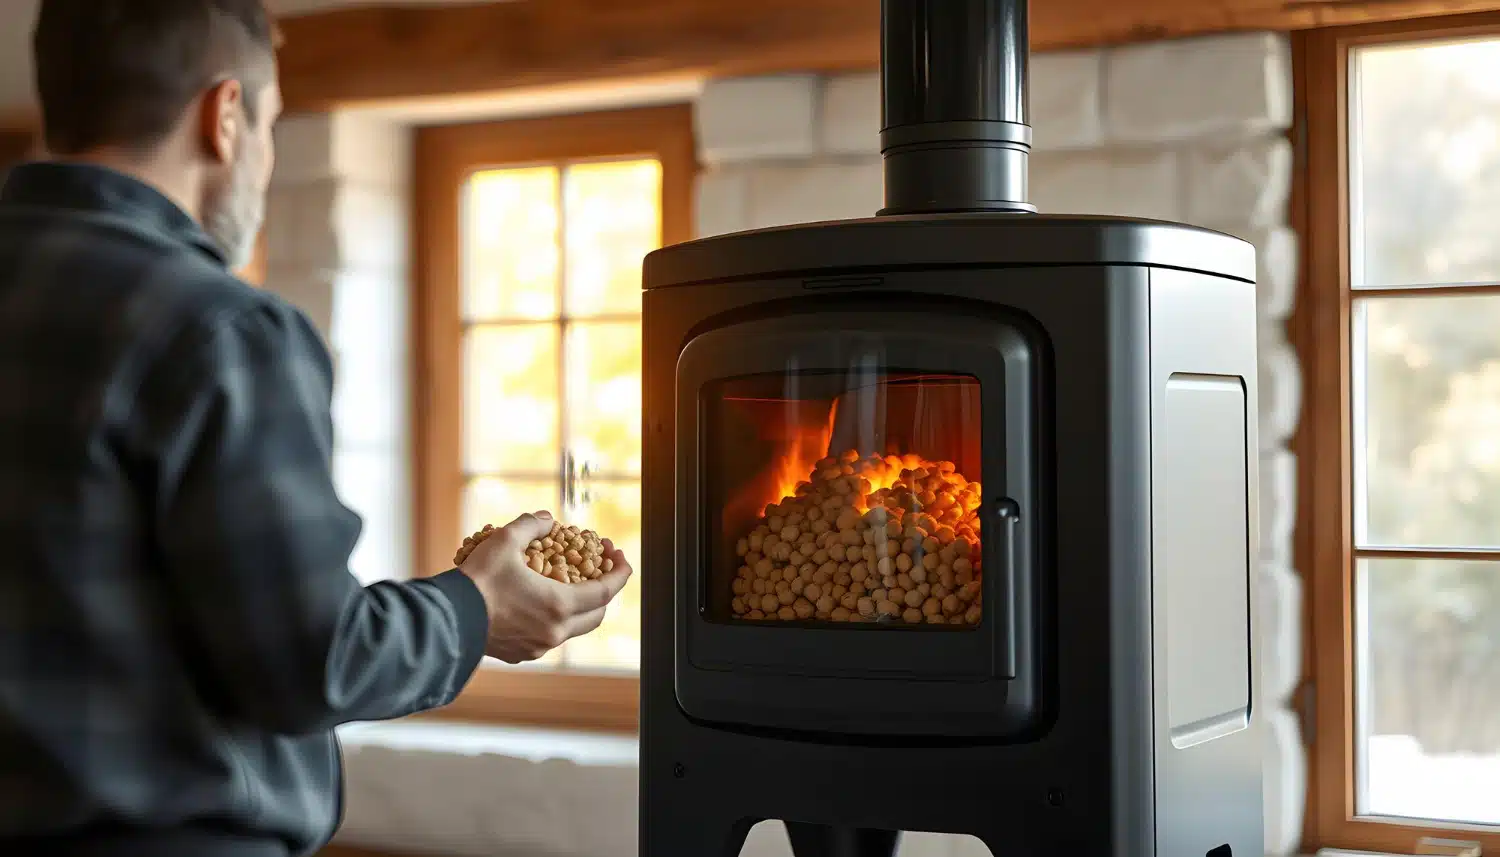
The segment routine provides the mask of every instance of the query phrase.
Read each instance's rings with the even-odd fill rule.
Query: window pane
[[[660,246],[661,170],[658,162],[651,160],[582,164],[569,167],[565,175],[567,313],[578,317],[605,314],[636,313],[641,312],[641,271],[644,255]]]
[[[641,326],[639,322],[577,323],[569,327],[566,341],[568,448],[581,466],[588,465],[591,472],[619,475],[639,475],[641,467]]]
[[[1495,241],[1495,200],[1500,198],[1500,39],[1362,48],[1353,55],[1351,103],[1351,222],[1353,282],[1356,287],[1500,281],[1500,242]]]
[[[549,166],[485,171],[472,176],[465,187],[462,243],[464,255],[462,292],[465,319],[473,320],[554,318],[558,311],[559,231],[558,169]]]
[[[603,625],[591,634],[566,643],[565,661],[570,669],[638,670],[640,661],[641,605],[641,580],[633,578],[609,608]],[[605,483],[594,481],[587,485],[588,500],[568,512],[568,523],[595,531],[602,537],[609,538],[624,553],[634,569],[640,570],[641,542],[640,488],[639,482]]]
[[[1358,581],[1361,610],[1357,618],[1357,720],[1362,754],[1358,765],[1358,813],[1500,825],[1500,655],[1500,563],[1433,560],[1361,560]]]
[[[499,528],[524,513],[544,510],[556,512],[561,500],[561,482],[560,478],[520,479],[486,476],[469,480],[465,489],[461,530],[454,545],[455,552],[464,538],[480,530],[487,523]]]
[[[1359,299],[1356,319],[1355,450],[1359,464],[1357,540],[1364,546],[1500,547],[1500,335],[1500,296],[1452,296]]]
[[[466,333],[464,375],[465,382],[464,419],[465,464],[468,472],[520,471],[524,472],[555,471],[560,467],[559,437],[558,326],[550,324],[472,328]]]

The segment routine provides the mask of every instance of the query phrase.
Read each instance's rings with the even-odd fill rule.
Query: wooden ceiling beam
[[[282,77],[287,104],[293,110],[313,110],[436,96],[472,96],[530,87],[689,75],[720,76],[874,68],[878,58],[879,0],[511,0],[477,5],[342,9],[283,19]],[[1031,11],[1032,45],[1037,50],[1083,47],[1238,30],[1287,30],[1500,9],[1500,0],[1033,0]]]
[[[324,109],[345,104],[444,95],[467,96],[521,88],[611,80],[698,75],[760,74],[805,69],[872,68],[878,53],[879,0],[511,0],[479,5],[427,7],[377,7],[331,11],[281,20],[285,40],[280,55],[285,102],[293,109]]]

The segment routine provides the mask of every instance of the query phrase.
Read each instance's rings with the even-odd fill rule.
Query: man
[[[307,318],[284,302],[233,279],[257,233],[273,158],[271,128],[279,109],[272,26],[259,0],[42,0],[34,37],[36,76],[51,162],[17,166],[0,193],[0,854],[263,857],[310,853],[329,837],[341,815],[340,757],[332,729],[342,722],[395,717],[446,704],[462,689],[483,654],[520,663],[596,627],[630,570],[610,546],[617,572],[585,585],[561,585],[524,568],[523,547],[551,527],[546,513],[523,516],[480,546],[461,567],[425,580],[361,587],[346,568],[361,522],[336,498],[331,479],[330,358]]]

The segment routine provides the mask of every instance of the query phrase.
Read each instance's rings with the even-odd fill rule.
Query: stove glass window
[[[981,385],[973,376],[900,371],[869,365],[845,371],[798,371],[737,377],[712,383],[704,391],[705,438],[706,618],[717,622],[956,631],[972,629],[982,621],[981,432]]]

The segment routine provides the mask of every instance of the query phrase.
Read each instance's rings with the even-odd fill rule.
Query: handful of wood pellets
[[[613,560],[604,555],[603,541],[595,532],[554,522],[552,530],[546,537],[531,542],[524,551],[528,567],[535,572],[563,583],[579,583],[597,578],[613,569]],[[461,565],[479,544],[500,530],[488,524],[465,540],[455,555],[454,565]]]

